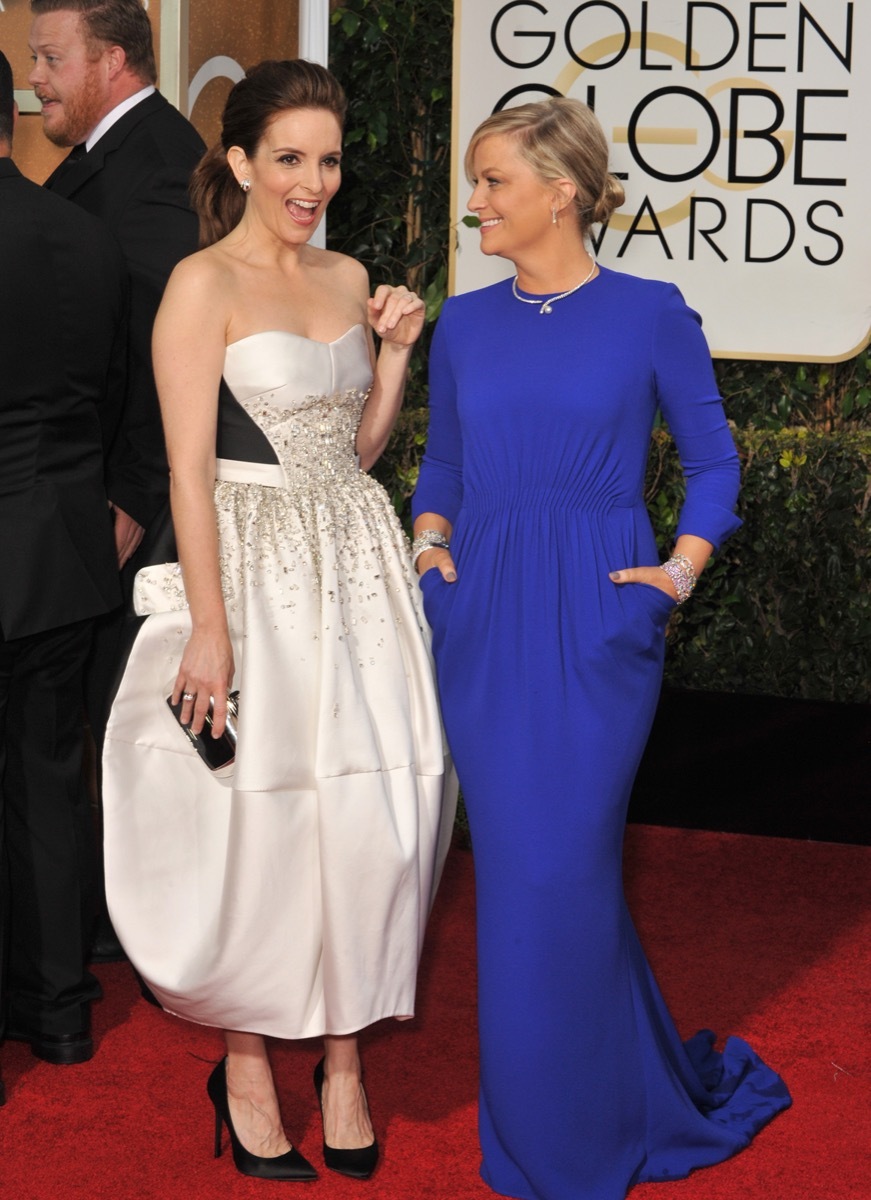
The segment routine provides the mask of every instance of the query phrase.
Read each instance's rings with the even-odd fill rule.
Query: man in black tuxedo
[[[160,516],[168,494],[168,471],[152,372],[150,343],[153,321],[169,274],[178,261],[198,248],[197,219],[191,211],[187,191],[190,175],[205,148],[193,126],[155,90],[156,71],[151,28],[141,0],[31,0],[33,19],[30,42],[35,64],[28,79],[41,103],[45,134],[53,143],[74,148],[44,185],[92,213],[111,227],[126,257],[132,286],[129,376],[121,427],[111,450],[108,478],[119,564],[123,566],[135,551],[144,533]]]
[[[30,40],[34,64],[29,80],[41,104],[45,133],[55,144],[75,147],[45,183],[46,187],[101,218],[117,237],[126,258],[131,282],[130,346],[125,398],[120,430],[111,448],[107,477],[122,587],[128,608],[138,567],[174,557],[168,506],[168,471],[151,361],[151,327],[169,275],[176,262],[197,249],[198,231],[187,193],[189,177],[205,148],[193,126],[155,90],[156,70],[151,27],[141,0],[30,0],[33,17]],[[90,725],[99,753],[108,712],[136,625],[123,611],[99,626],[86,680],[86,699]],[[94,960],[120,956],[111,926],[104,919],[94,950]]]
[[[0,928],[8,954],[0,957],[0,1035],[29,1042],[35,1055],[53,1063],[79,1063],[91,1057],[90,1000],[100,995],[98,982],[85,968],[93,919],[94,847],[93,819],[82,781],[82,682],[94,621],[121,603],[116,556],[104,475],[104,453],[115,432],[126,365],[127,278],[123,258],[115,240],[94,217],[22,177],[10,157],[15,108],[9,62],[0,54],[0,493],[0,843],[3,878]]]

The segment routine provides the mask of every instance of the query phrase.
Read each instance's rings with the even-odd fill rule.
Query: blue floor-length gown
[[[526,1200],[620,1200],[637,1181],[674,1179],[734,1154],[790,1099],[784,1083],[737,1037],[717,1054],[707,1033],[682,1045],[637,940],[621,887],[621,847],[630,790],[651,724],[661,684],[665,626],[674,602],[649,584],[613,584],[609,571],[660,561],[642,494],[654,411],[661,408],[678,446],[688,485],[678,530],[718,544],[741,524],[733,514],[739,470],[700,324],[675,287],[601,269],[597,278],[544,313],[516,300],[507,281],[446,302],[431,352],[430,433],[413,508],[448,517],[459,581],[449,585],[435,568],[420,580],[433,632],[444,718],[468,811],[476,863],[481,1061],[480,1122],[484,1178],[496,1192]],[[681,772],[681,746],[674,746],[673,788],[700,786]]]

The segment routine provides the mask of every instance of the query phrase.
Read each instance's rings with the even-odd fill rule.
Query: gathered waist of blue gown
[[[579,479],[577,488],[572,481],[554,486],[529,485],[520,487],[506,487],[488,490],[464,491],[459,518],[477,518],[511,513],[558,512],[569,512],[594,516],[617,510],[623,515],[628,511],[646,511],[642,495],[632,497],[613,491],[584,487]]]

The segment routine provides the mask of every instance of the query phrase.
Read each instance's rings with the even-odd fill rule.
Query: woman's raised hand
[[[376,290],[373,297],[368,300],[368,317],[370,325],[383,341],[399,346],[410,347],[419,337],[423,327],[425,316],[425,306],[423,300],[404,286],[394,287],[382,283]]]

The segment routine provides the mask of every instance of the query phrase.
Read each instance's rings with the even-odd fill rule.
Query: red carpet
[[[0,1112],[0,1195],[11,1200],[211,1200],[260,1198],[303,1193],[329,1200],[396,1200],[491,1197],[479,1179],[475,1123],[476,1068],[471,855],[453,851],[433,917],[421,980],[418,1018],[410,1024],[384,1023],[367,1036],[367,1085],[384,1158],[370,1182],[356,1183],[324,1171],[317,1184],[295,1185],[248,1180],[235,1172],[227,1149],[219,1162],[211,1159],[212,1115],[204,1090],[210,1064],[222,1054],[219,1035],[166,1016],[142,1001],[126,963],[98,969],[106,997],[95,1009],[96,1057],[86,1065],[65,1068],[39,1063],[24,1046],[7,1042],[1,1054],[9,1101]],[[675,1183],[638,1186],[631,1200],[870,1200],[871,1185],[871,848],[637,826],[630,826],[627,842],[627,890],[640,932],[678,1025],[686,1035],[703,1026],[743,1035],[787,1078],[795,1106],[764,1130],[752,1147],[734,1160]],[[321,1136],[310,1079],[319,1044],[276,1045],[274,1060],[287,1128],[304,1153],[319,1166]]]

